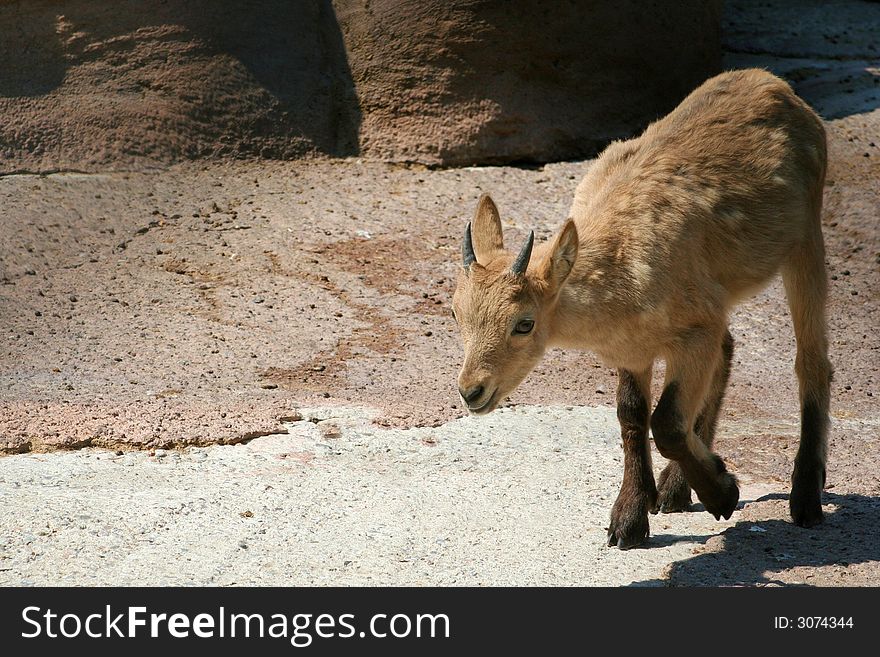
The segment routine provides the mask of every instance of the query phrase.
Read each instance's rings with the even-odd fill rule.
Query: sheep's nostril
[[[484,391],[484,387],[481,385],[472,388],[468,390],[464,390],[460,389],[459,391],[461,395],[465,402],[469,404],[474,401],[480,398]]]

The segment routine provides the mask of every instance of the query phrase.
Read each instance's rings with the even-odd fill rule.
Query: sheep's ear
[[[543,265],[541,273],[543,277],[548,283],[552,291],[557,292],[572,270],[578,253],[579,239],[576,227],[573,220],[569,219],[557,237]]]
[[[472,223],[472,240],[477,262],[486,265],[498,252],[503,250],[503,242],[501,222],[497,207],[488,194],[484,194],[480,198],[474,219]]]

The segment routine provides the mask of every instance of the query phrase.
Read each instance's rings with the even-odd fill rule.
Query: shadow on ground
[[[876,36],[876,27],[880,22],[880,3],[857,0],[839,0],[833,3],[816,0],[770,0],[760,3],[743,0],[728,0],[725,5],[723,29],[725,51],[724,68],[764,67],[789,81],[797,93],[827,120],[868,113],[880,107],[880,43]]]
[[[786,519],[743,520],[723,532],[717,540],[723,541],[721,548],[714,552],[711,545],[692,558],[671,564],[665,578],[635,582],[632,586],[747,586],[776,584],[809,586],[846,583],[845,578],[838,582],[833,579],[834,566],[844,570],[850,567],[880,560],[880,527],[875,521],[880,508],[880,497],[826,492],[823,496],[825,523],[809,530],[798,527]],[[788,509],[788,495],[775,493],[758,498],[755,504]],[[824,568],[831,573],[823,576],[821,581],[814,581],[813,571],[806,572],[802,579],[798,571],[801,566],[810,569]],[[653,537],[652,547],[659,538],[661,544],[670,537]],[[689,540],[688,536],[676,540]]]

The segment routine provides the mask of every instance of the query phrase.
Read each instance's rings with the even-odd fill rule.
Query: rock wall
[[[720,1],[640,2],[633,0],[530,3],[483,0],[247,0],[119,0],[110,4],[85,0],[0,1],[0,173],[15,171],[137,169],[199,158],[226,157],[299,158],[313,153],[445,165],[556,160],[590,155],[610,139],[631,134],[667,110],[704,79],[720,70]]]
[[[335,15],[330,1],[224,0],[117,0],[108,3],[89,0],[35,0],[0,2],[0,170],[74,168],[87,169],[138,168],[203,157],[248,156],[289,159],[315,152],[341,156],[357,153],[360,115]]]
[[[361,145],[367,155],[394,160],[402,159],[444,165],[550,161],[591,155],[610,140],[632,134],[676,105],[688,92],[721,69],[720,2],[662,2],[590,0],[575,2],[506,2],[499,0],[363,0],[338,3],[337,12],[363,114]]]

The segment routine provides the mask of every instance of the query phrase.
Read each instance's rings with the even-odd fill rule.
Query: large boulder
[[[346,0],[335,3],[362,112],[361,143],[364,153],[373,157],[446,165],[550,161],[591,155],[611,139],[629,136],[674,107],[687,93],[721,69],[720,1],[645,2],[641,0],[586,0],[566,2],[507,2],[500,0]]]
[[[291,159],[317,152],[340,156],[357,154],[360,114],[331,1],[229,0],[29,0],[0,3],[0,170],[70,168],[134,168],[204,157],[228,156]]]
[[[295,158],[313,153],[443,165],[555,160],[589,155],[611,139],[631,134],[671,108],[687,92],[720,68],[720,1],[683,0],[675,3],[647,3],[634,0],[537,3],[472,0],[308,0],[294,3],[277,0],[119,0],[110,4],[88,0],[32,0],[0,3],[0,172],[26,170],[136,168],[215,156]]]

